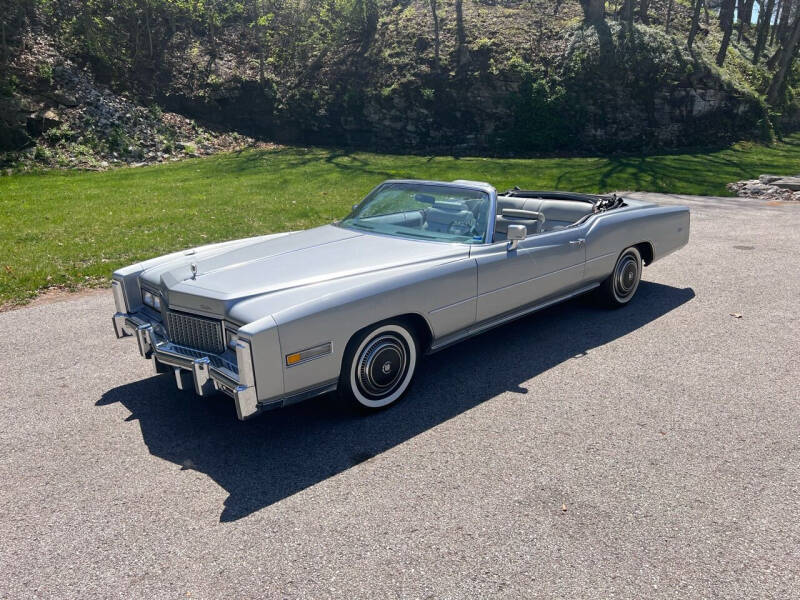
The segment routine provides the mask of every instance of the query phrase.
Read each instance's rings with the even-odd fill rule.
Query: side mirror
[[[527,234],[527,226],[516,224],[512,224],[508,226],[507,234],[508,248],[509,251],[516,249],[520,241],[526,240]]]

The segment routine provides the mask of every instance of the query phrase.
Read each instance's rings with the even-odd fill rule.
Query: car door
[[[480,323],[516,310],[563,295],[580,287],[584,279],[585,253],[585,241],[588,225],[532,235],[520,242],[515,250],[508,250],[508,242],[499,242],[487,245],[473,247],[471,255],[477,262],[478,278],[476,323]]]

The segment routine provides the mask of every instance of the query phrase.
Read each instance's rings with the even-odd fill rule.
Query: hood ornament
[[[195,264],[194,262],[190,264],[190,270],[192,274],[191,279],[196,279],[197,273],[198,268],[196,262]]]

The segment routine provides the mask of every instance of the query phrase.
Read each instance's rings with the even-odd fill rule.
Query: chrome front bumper
[[[174,344],[161,336],[154,330],[153,324],[135,315],[118,312],[113,316],[113,325],[117,339],[131,335],[136,337],[141,356],[152,361],[156,373],[165,373],[172,367],[176,380],[177,387],[182,390],[190,388],[193,383],[195,393],[201,396],[207,395],[216,391],[221,391],[234,399],[238,418],[243,420],[259,412],[250,343],[242,338],[236,344],[236,364],[216,355],[209,355],[197,350]]]

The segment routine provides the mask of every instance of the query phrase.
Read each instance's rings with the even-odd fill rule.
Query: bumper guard
[[[141,356],[153,361],[154,370],[158,373],[167,372],[169,367],[173,368],[177,386],[180,390],[189,389],[193,382],[194,391],[201,397],[217,391],[221,391],[234,399],[238,418],[242,420],[254,415],[259,410],[255,384],[250,342],[240,338],[236,345],[236,365],[217,355],[209,355],[197,350],[174,344],[158,335],[151,323],[131,314],[117,312],[113,318],[113,325],[117,338],[135,335]]]

